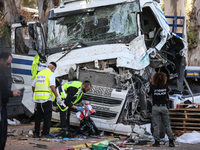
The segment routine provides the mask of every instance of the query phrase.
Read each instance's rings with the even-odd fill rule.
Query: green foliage
[[[161,8],[163,12],[164,13],[165,13],[165,9],[164,2],[161,6]]]
[[[9,45],[11,41],[10,40],[10,29],[8,25],[6,24],[8,23],[4,23],[2,27],[1,28],[1,33],[2,37],[4,37],[6,42],[7,42]]]
[[[189,19],[187,21],[187,38],[188,46],[189,50],[194,49],[198,46],[199,42],[198,36],[198,32],[197,28],[199,28],[193,25],[192,27],[191,23],[192,25],[194,21],[193,20],[195,15],[194,14],[195,11],[191,10],[193,9],[189,9],[189,6],[193,6],[193,1],[189,2],[191,3],[187,2],[187,4],[188,8],[186,14],[187,12],[187,16]]]
[[[193,1],[189,2],[190,1],[186,1],[186,10],[187,18],[190,18],[191,14],[192,16],[192,11]]]
[[[2,12],[0,12],[0,37],[4,37],[7,43],[10,44],[10,31],[9,27],[6,22],[5,18]]]
[[[187,33],[188,39],[187,37],[188,41],[188,45],[189,49],[192,49],[197,47],[198,45],[199,40],[198,39],[198,34],[196,29],[194,29],[196,28],[192,26],[188,26],[188,30]]]
[[[37,6],[37,0],[21,0],[21,5],[24,7],[34,8],[34,10]]]

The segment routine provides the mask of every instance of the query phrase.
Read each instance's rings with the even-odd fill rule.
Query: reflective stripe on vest
[[[46,100],[50,98],[53,100],[55,99],[55,97],[52,91],[51,90],[49,82],[49,79],[51,75],[54,72],[49,71],[51,70],[45,69],[41,71],[40,71],[36,77],[35,80],[35,88],[33,96],[33,100],[35,101],[40,100]]]
[[[78,89],[77,93],[73,96],[76,97],[77,97],[75,101],[72,103],[73,105],[77,103],[81,98],[83,94],[82,87],[81,89],[82,85],[82,82],[78,81],[71,81],[69,82],[64,83],[66,84],[60,85],[57,89],[59,94],[62,99],[65,99],[67,97],[67,93],[64,91],[68,91],[66,90],[70,87],[74,87]],[[60,107],[59,106],[59,104],[57,104],[60,109],[61,111],[65,111],[69,108],[63,109]]]
[[[67,106],[63,108],[64,107],[61,107],[56,101],[56,104],[61,111],[65,111],[70,107]],[[61,98],[60,91],[59,90],[60,86],[57,88],[56,89],[57,93],[60,98]],[[64,99],[64,98],[63,97],[63,99]]]
[[[32,61],[31,71],[32,75],[32,79],[36,77],[38,68],[39,60],[40,59],[39,55],[36,55],[34,58],[33,63]]]
[[[37,86],[39,87],[35,87],[35,89],[46,89],[50,90],[52,89],[46,86]]]

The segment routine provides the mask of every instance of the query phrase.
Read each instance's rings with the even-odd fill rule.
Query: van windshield
[[[128,3],[115,5],[96,8],[94,12],[77,14],[54,19],[48,21],[48,28],[47,47],[51,48],[54,47],[63,46],[71,43],[82,42],[86,43],[89,42],[100,41],[120,39],[119,41],[122,43],[126,43],[129,42],[138,35],[138,30],[137,23],[136,14],[139,10],[139,5],[135,2],[131,2],[133,3]]]

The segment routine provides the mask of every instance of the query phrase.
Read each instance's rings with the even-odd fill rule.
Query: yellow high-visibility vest
[[[51,75],[54,72],[49,71],[51,70],[45,69],[41,71],[40,71],[36,77],[35,80],[35,88],[33,96],[33,100],[35,101],[40,100],[46,100],[50,98],[53,100],[55,99],[55,95],[54,94],[51,90],[49,82],[49,79]]]
[[[38,68],[39,60],[40,59],[39,55],[36,55],[34,58],[33,63],[32,61],[31,71],[32,75],[32,79],[36,77]]]
[[[59,87],[57,89],[58,94],[60,94],[60,96],[63,100],[64,99],[67,97],[67,93],[64,91],[68,91],[66,90],[70,87],[74,87],[78,89],[77,93],[72,97],[76,97],[76,100],[71,104],[76,104],[81,98],[83,94],[83,91],[81,91],[82,86],[82,82],[78,81],[70,81],[68,82],[67,82]],[[60,104],[57,104],[60,110],[62,111],[66,111],[68,109],[68,105],[67,108],[62,108],[58,105]]]

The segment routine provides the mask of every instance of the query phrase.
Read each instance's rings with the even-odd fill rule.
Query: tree
[[[3,34],[3,35],[8,43],[10,44],[10,34],[11,26],[14,22],[15,24],[15,17],[21,15],[18,12],[16,5],[15,0],[4,0],[0,0],[0,12],[4,15],[1,17],[6,19],[4,20],[6,21],[2,22],[3,26],[3,30],[4,30],[8,29],[6,30],[10,31],[5,34]],[[27,54],[29,50],[29,48],[25,45],[24,40],[22,34],[22,33],[19,29],[16,34],[17,35],[16,37],[17,39],[15,40],[19,42],[16,43],[16,52],[20,54]],[[16,0],[18,3],[17,3],[20,7],[19,0]]]
[[[58,6],[59,4],[59,0],[46,0],[40,1],[42,0],[37,0],[37,2],[39,13],[39,22],[43,24],[45,33],[45,38],[47,35],[47,26],[48,18],[49,10],[55,6]]]
[[[189,21],[188,32],[188,43],[189,47],[188,58],[188,65],[193,66],[200,66],[200,59],[199,61],[200,55],[200,45],[199,41],[200,37],[200,0],[193,0],[192,12],[191,12]]]
[[[35,9],[37,5],[37,0],[21,0],[21,3],[23,7],[27,7],[34,8]]]
[[[10,32],[6,32],[6,35],[4,34],[2,35],[8,39],[7,41],[10,41],[10,34],[11,26],[14,22],[15,24],[15,17],[20,15],[17,8],[21,6],[21,1],[23,6],[29,6],[30,4],[31,8],[33,6],[35,7],[36,0],[0,0],[0,33],[1,33],[3,28],[3,32],[4,33],[5,33],[4,30]],[[58,6],[59,2],[59,0],[37,0],[37,4],[39,12],[39,22],[43,25],[46,36],[47,30],[47,26],[48,16],[49,10],[55,6]],[[18,30],[17,29],[16,37],[18,42],[14,44],[16,44],[16,49],[17,53],[22,54],[27,54],[28,52],[29,51],[27,46],[26,46],[22,37],[22,31]],[[4,29],[4,26],[5,27],[7,28]],[[1,36],[2,34],[0,34]]]
[[[0,0],[0,13],[1,11],[3,15],[6,19],[6,23],[7,22],[10,27],[11,25],[11,24],[15,22],[14,19],[17,14],[18,16],[18,12],[15,2],[15,0]]]
[[[0,36],[3,36],[8,43],[10,43],[10,30],[11,24],[15,22],[14,19],[17,14],[18,16],[18,13],[17,8],[15,4],[15,0],[0,0],[0,14],[1,12],[0,21],[1,21],[0,24]]]
[[[18,8],[22,7],[21,6],[21,0],[15,0],[16,6]]]

